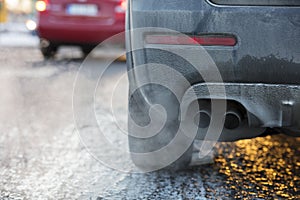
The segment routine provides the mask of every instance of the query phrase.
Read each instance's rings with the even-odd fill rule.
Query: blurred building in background
[[[36,17],[35,4],[36,0],[0,0],[0,32],[4,33],[7,32],[13,32],[17,31],[21,32],[28,31],[28,30],[34,35],[37,33],[35,32],[36,26]]]
[[[22,14],[29,14],[33,12],[35,0],[6,0],[6,4],[8,11],[13,12],[11,13]]]
[[[0,0],[0,23],[3,23],[7,21],[7,10],[5,0]]]

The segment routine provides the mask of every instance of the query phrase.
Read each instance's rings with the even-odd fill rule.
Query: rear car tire
[[[50,42],[45,41],[41,40],[40,43],[40,50],[44,58],[47,59],[54,57],[57,52],[58,48],[58,46],[53,44]]]
[[[148,157],[147,154],[151,154],[153,152],[158,151],[171,143],[176,134],[180,134],[178,117],[179,111],[179,103],[174,99],[175,97],[163,88],[157,88],[160,86],[150,86],[153,90],[152,97],[154,97],[152,103],[156,105],[158,104],[164,107],[167,117],[166,121],[161,130],[153,136],[145,138],[136,137],[133,135],[142,135],[143,133],[135,127],[137,125],[143,127],[148,126],[151,121],[149,114],[150,107],[146,103],[139,91],[133,93],[129,98],[129,103],[128,130],[129,134],[128,137],[131,156],[133,162],[140,170],[147,172],[165,169],[175,171],[186,169],[191,162],[193,151],[193,143],[188,146],[185,143],[186,151],[178,154],[178,158],[174,161],[170,163],[165,162],[165,157],[172,153],[167,154],[161,153]],[[139,154],[145,154],[145,156],[136,156],[137,152]],[[150,127],[146,132],[153,132]],[[159,95],[162,98],[154,98]]]

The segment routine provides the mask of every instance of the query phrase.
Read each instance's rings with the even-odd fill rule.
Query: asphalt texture
[[[108,54],[106,50],[94,53],[86,61],[82,59],[80,51],[75,48],[65,48],[60,50],[58,55],[54,59],[45,61],[36,47],[26,48],[1,47],[0,56],[0,170],[0,199],[160,199],[300,199],[300,139],[287,136],[281,134],[228,143],[218,143],[215,149],[213,163],[191,168],[177,173],[165,171],[148,173],[134,173],[129,158],[117,152],[127,148],[126,137],[117,131],[126,127],[127,107],[127,92],[126,65],[122,60],[113,63],[101,79],[95,90],[95,95],[92,99],[85,90],[98,82],[100,73],[105,67],[105,58]],[[89,124],[89,117],[83,110],[92,106],[95,111],[99,125]],[[106,140],[118,147],[117,151],[107,147]],[[118,123],[109,114],[113,106]],[[100,126],[103,136],[96,135]],[[78,127],[77,119],[83,120]]]

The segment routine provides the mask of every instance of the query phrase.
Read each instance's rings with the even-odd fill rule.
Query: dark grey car
[[[137,0],[129,0],[127,15],[127,47],[128,71],[130,87],[129,102],[129,144],[133,160],[138,166],[148,171],[168,167],[180,168],[190,165],[195,148],[194,141],[231,141],[259,136],[265,132],[266,128],[272,128],[293,136],[300,136],[300,0]],[[192,133],[193,129],[193,124],[197,124],[196,133]],[[168,66],[165,71],[162,66]],[[159,125],[163,120],[163,126]],[[221,123],[222,127],[218,128]]]

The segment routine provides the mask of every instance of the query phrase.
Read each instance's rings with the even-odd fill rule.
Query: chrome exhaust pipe
[[[194,123],[200,128],[207,128],[209,126],[211,118],[211,114],[209,110],[207,109],[202,109],[198,112],[197,113],[194,118]]]
[[[235,108],[229,108],[225,115],[225,120],[224,127],[227,129],[235,129],[239,127],[242,121],[243,117],[242,113],[237,109]]]
[[[243,113],[238,109],[234,107],[230,106],[229,105],[228,109],[225,114],[225,118],[224,127],[227,129],[232,130],[237,128],[241,125],[243,118]],[[210,104],[205,104],[203,103],[200,110],[198,111],[194,117],[194,124],[200,128],[204,129],[209,127],[211,119],[211,117]]]

